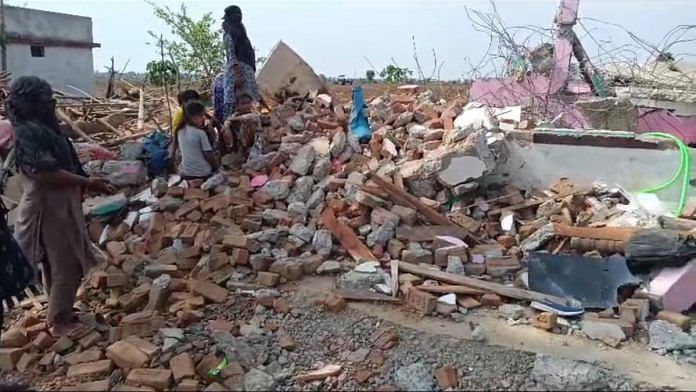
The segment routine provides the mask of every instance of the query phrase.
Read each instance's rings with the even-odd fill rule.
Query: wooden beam
[[[321,216],[321,220],[325,228],[329,230],[339,241],[346,250],[348,251],[355,261],[359,263],[367,261],[377,261],[377,259],[358,237],[352,229],[340,221],[335,217],[334,213],[330,208],[326,208]]]
[[[427,219],[426,220],[432,224],[439,225],[452,225],[451,221],[433,209],[425,205],[416,197],[400,189],[394,184],[388,181],[382,177],[374,173],[372,173],[369,178],[373,181],[391,196],[392,196],[397,203],[406,203],[406,206],[416,210]]]
[[[60,119],[70,126],[70,128],[86,141],[95,144],[99,144],[79,128],[62,109],[56,109],[56,113],[59,119]]]
[[[554,233],[559,236],[584,238],[600,240],[606,240],[626,242],[637,229],[632,228],[608,227],[580,227],[568,226],[560,224],[554,224]]]
[[[499,215],[504,211],[515,211],[527,208],[535,207],[549,200],[554,200],[560,198],[564,198],[568,196],[580,193],[586,193],[588,189],[580,189],[582,190],[571,191],[573,192],[564,193],[549,197],[541,199],[533,200],[529,200],[519,204],[502,208],[495,209],[488,212],[488,216],[495,216]]]
[[[470,236],[470,232],[459,226],[452,225],[442,226],[420,226],[412,227],[403,225],[396,228],[396,237],[399,239],[406,239],[410,241],[424,242],[425,241],[435,241],[435,236],[450,236],[465,240]]]
[[[500,284],[467,277],[409,263],[400,262],[399,267],[401,271],[451,284],[467,286],[486,291],[510,298],[528,301],[548,301],[561,304],[566,304],[567,300],[563,298],[533,291],[510,287]]]
[[[450,293],[468,295],[482,295],[490,292],[488,291],[470,287],[466,286],[456,285],[446,285],[432,286],[420,285],[414,287],[422,291],[433,293],[442,294],[446,294]]]

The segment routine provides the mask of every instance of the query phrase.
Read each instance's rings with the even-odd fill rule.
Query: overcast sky
[[[416,39],[420,63],[426,75],[433,71],[433,48],[441,65],[441,79],[456,79],[468,74],[471,63],[477,63],[488,49],[489,35],[474,30],[465,10],[492,11],[489,0],[415,0],[289,1],[242,0],[236,1],[186,0],[191,15],[198,16],[210,11],[218,19],[227,5],[237,4],[243,9],[245,22],[252,42],[260,55],[266,55],[278,40],[283,40],[299,53],[319,74],[362,77],[370,67],[365,57],[379,70],[394,60],[398,64],[415,70],[412,37]],[[150,40],[147,30],[168,33],[166,26],[155,17],[150,6],[141,0],[6,0],[9,4],[92,17],[94,27],[94,40],[103,45],[94,52],[95,68],[103,71],[111,56],[115,56],[117,68],[129,61],[128,70],[143,71],[146,63],[156,58],[155,49],[145,44]],[[649,42],[658,43],[674,26],[696,23],[694,0],[581,0],[580,11],[582,25],[575,28],[591,56],[601,53],[604,61],[618,55],[614,48],[635,43],[622,29],[592,20],[597,19],[618,24]],[[546,28],[551,27],[558,0],[497,0],[495,5],[507,26],[533,25]],[[675,54],[696,53],[696,44],[686,43],[672,50]],[[160,0],[156,3],[177,7],[182,1]],[[691,32],[687,37],[696,39],[696,32]],[[605,49],[598,52],[599,44]]]

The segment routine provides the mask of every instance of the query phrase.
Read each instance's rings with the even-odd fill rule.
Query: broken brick
[[[666,310],[662,310],[657,314],[656,318],[659,320],[663,320],[673,324],[685,331],[688,331],[691,325],[692,321],[690,317],[677,312]]]
[[[346,303],[345,299],[332,293],[329,293],[323,302],[326,309],[332,312],[338,312],[342,310],[346,307]]]
[[[170,387],[172,376],[172,371],[168,369],[132,369],[129,373],[126,379],[126,384],[137,386],[145,386],[154,388],[158,390],[165,390]]]
[[[191,283],[191,289],[194,294],[199,295],[211,302],[217,303],[221,303],[225,301],[229,293],[228,290],[214,283],[208,281],[200,280],[196,280]]]
[[[8,372],[14,370],[15,366],[25,352],[20,348],[0,348],[0,370],[6,371]]]
[[[191,200],[183,205],[176,211],[175,216],[178,220],[179,219],[185,216],[194,210],[199,207],[199,201],[197,200]]]
[[[424,315],[428,315],[435,311],[437,301],[436,297],[426,292],[413,288],[407,291],[406,300],[409,305],[413,308],[420,313]]]
[[[443,390],[447,390],[449,388],[458,388],[459,382],[456,369],[451,366],[444,366],[436,370],[435,375],[438,386]]]
[[[257,274],[257,280],[259,284],[268,287],[274,287],[278,284],[280,276],[275,273],[259,271]]]
[[[491,293],[487,293],[482,296],[480,301],[483,306],[494,307],[498,308],[501,304],[502,306],[502,301],[501,297],[496,294]]]
[[[114,362],[119,368],[126,369],[134,369],[142,367],[148,360],[148,356],[134,345],[124,340],[111,344],[106,350],[106,356]]]
[[[73,365],[68,368],[67,375],[69,377],[87,377],[92,378],[109,376],[113,369],[113,362],[109,359]]]
[[[552,330],[556,326],[557,320],[557,314],[550,312],[544,312],[535,316],[532,321],[532,325],[537,328],[548,331]]]
[[[195,373],[194,364],[192,358],[188,353],[185,352],[171,358],[169,364],[171,370],[175,381],[178,382],[186,378],[195,378]]]

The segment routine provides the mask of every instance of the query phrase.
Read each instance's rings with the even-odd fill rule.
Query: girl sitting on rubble
[[[184,105],[184,120],[175,131],[178,145],[181,151],[181,162],[179,166],[179,175],[184,179],[204,179],[210,176],[218,166],[217,160],[206,131],[205,132],[206,114],[206,110],[204,105],[198,101],[191,101]]]
[[[254,111],[253,101],[251,96],[247,93],[239,93],[236,98],[236,104],[234,113],[228,118],[223,128],[224,132],[222,136],[224,147],[227,153],[232,152],[237,152],[244,162],[251,156],[256,156],[262,154],[265,143],[259,114]]]

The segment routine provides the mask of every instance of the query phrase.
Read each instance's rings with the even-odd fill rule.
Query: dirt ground
[[[545,339],[534,339],[529,333],[535,328],[522,326],[508,326],[505,320],[495,320],[495,310],[474,311],[457,320],[434,317],[420,317],[399,306],[359,303],[351,303],[349,307],[338,313],[327,312],[320,307],[317,300],[321,293],[333,287],[333,277],[314,277],[281,288],[281,294],[290,305],[290,312],[284,313],[258,305],[250,293],[238,292],[232,305],[210,305],[205,310],[205,319],[187,328],[186,338],[174,351],[158,354],[153,360],[154,364],[166,364],[173,355],[186,352],[197,358],[214,351],[224,351],[230,360],[251,361],[263,367],[273,380],[272,389],[286,391],[350,390],[439,389],[434,373],[440,368],[450,366],[456,369],[458,388],[464,390],[521,390],[576,389],[618,390],[689,389],[696,381],[694,367],[682,366],[649,352],[627,347],[618,350],[602,348],[585,339],[581,343],[566,337],[544,333]],[[50,374],[23,375],[21,381],[40,391],[57,390],[76,381],[65,379],[65,368],[60,368]],[[311,382],[300,382],[293,377],[330,364],[342,364],[342,376]],[[226,320],[242,327],[234,336],[223,339],[208,329],[213,320]],[[470,336],[473,326],[482,326],[484,341],[477,341]],[[601,377],[577,375],[577,366],[590,368],[589,374],[599,373]],[[294,344],[292,348],[280,349],[280,341],[289,337]],[[112,385],[122,383],[122,376],[117,370],[112,376]],[[549,372],[556,374],[553,383],[542,376]],[[547,369],[549,361],[557,367]],[[238,388],[244,388],[241,379]]]

